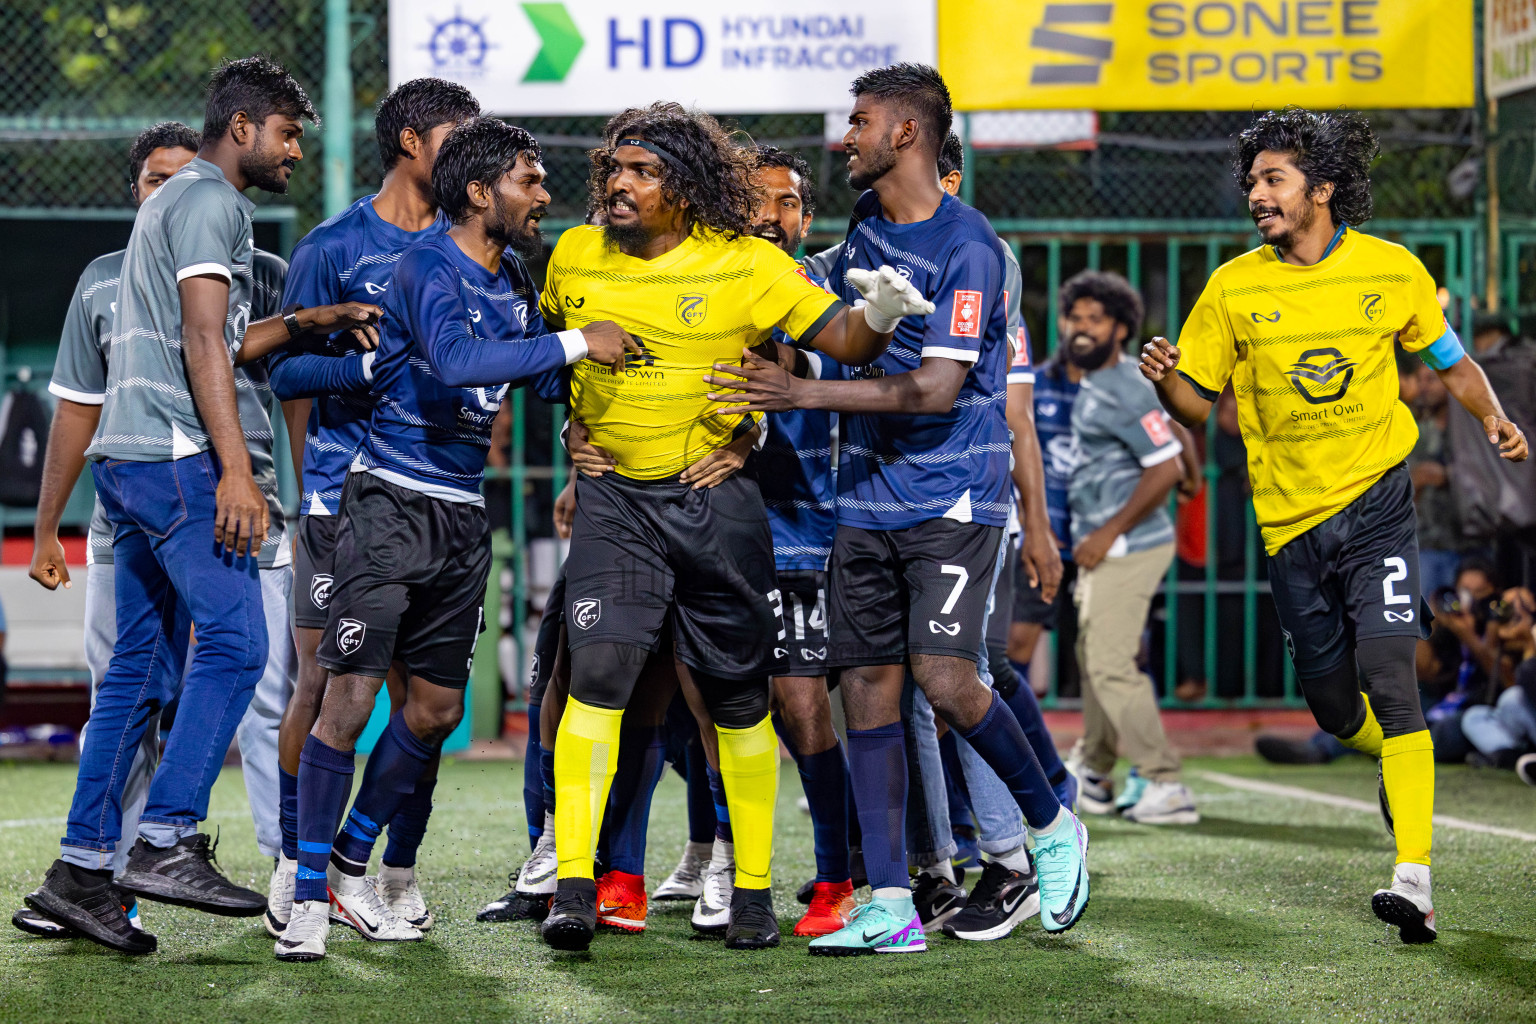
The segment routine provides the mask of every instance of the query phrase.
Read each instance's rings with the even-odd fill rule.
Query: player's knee
[[[620,710],[626,706],[648,655],[644,649],[625,644],[595,643],[580,647],[570,652],[571,674],[569,696],[589,706],[611,710]]]
[[[718,727],[730,729],[743,729],[755,726],[768,716],[770,705],[770,690],[767,677],[759,681],[727,680],[708,677],[696,670],[693,673],[711,718]]]
[[[404,714],[406,725],[417,738],[430,745],[440,744],[457,728],[464,716],[464,707],[462,701],[455,704],[422,705],[414,702],[406,703]]]
[[[313,731],[321,741],[337,749],[350,749],[369,721],[379,687],[379,680],[353,674],[330,674]]]
[[[1418,693],[1415,667],[1416,641],[1413,637],[1389,636],[1358,641],[1356,655],[1363,687],[1370,696],[1372,709],[1386,739],[1421,731],[1426,728]]]
[[[1355,735],[1365,722],[1366,708],[1360,692],[1355,666],[1351,660],[1346,659],[1336,667],[1317,675],[1300,677],[1299,681],[1304,697],[1320,728],[1340,738]]]

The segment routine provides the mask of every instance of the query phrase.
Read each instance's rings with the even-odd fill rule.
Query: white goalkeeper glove
[[[932,314],[935,309],[934,304],[925,299],[908,281],[889,265],[883,265],[876,271],[849,269],[846,273],[847,279],[863,296],[867,304],[863,307],[866,324],[876,333],[885,334],[893,331],[903,316]]]

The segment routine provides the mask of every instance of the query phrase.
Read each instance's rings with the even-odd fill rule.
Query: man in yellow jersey
[[[549,264],[540,310],[556,329],[575,329],[595,320],[614,319],[642,345],[621,370],[573,373],[571,412],[614,463],[614,472],[579,479],[565,599],[572,673],[570,693],[555,745],[557,889],[541,933],[554,948],[586,950],[596,923],[593,848],[615,770],[620,720],[641,669],[669,621],[679,659],[688,666],[718,729],[721,766],[735,839],[736,873],[725,944],[737,950],[773,946],[780,940],[769,891],[773,812],[778,774],[777,742],[769,721],[769,676],[784,671],[775,650],[783,636],[770,530],[758,486],[749,473],[737,473],[712,488],[679,481],[682,472],[753,426],[751,417],[718,409],[703,379],[716,360],[740,361],[743,347],[770,346],[773,329],[848,363],[866,363],[883,351],[900,316],[933,310],[891,267],[860,276],[867,305],[854,310],[812,283],[786,253],[749,232],[759,199],[752,180],[754,156],[736,147],[712,117],[671,103],[618,114],[605,128],[605,146],[591,152],[590,202],[604,225],[573,228],[560,239]]]
[[[1377,144],[1365,119],[1353,113],[1319,113],[1292,108],[1266,114],[1240,135],[1235,172],[1264,245],[1216,269],[1185,325],[1178,348],[1159,337],[1144,347],[1141,365],[1168,411],[1187,427],[1202,424],[1229,378],[1235,390],[1256,512],[1268,553],[1273,597],[1304,694],[1320,726],[1360,752],[1379,758],[1383,811],[1398,846],[1392,884],[1373,895],[1372,910],[1408,943],[1431,942],[1436,933],[1429,872],[1434,788],[1433,747],[1419,704],[1414,667],[1415,643],[1429,616],[1421,602],[1412,486],[1404,461],[1418,438],[1412,414],[1399,400],[1394,340],[1438,372],[1447,389],[1479,420],[1505,460],[1525,460],[1527,443],[1442,315],[1432,277],[1409,250],[1354,230],[1373,212],[1368,171]]]

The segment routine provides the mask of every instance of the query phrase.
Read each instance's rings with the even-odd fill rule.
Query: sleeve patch
[[[1032,364],[1028,338],[1025,330],[1022,326],[1016,331],[1015,344],[1015,355],[1010,368],[1015,371],[1030,368]]]
[[[1156,446],[1161,447],[1168,444],[1174,440],[1172,432],[1165,418],[1165,414],[1157,409],[1147,413],[1140,418],[1140,424],[1151,442]]]
[[[969,290],[954,291],[952,321],[949,333],[953,336],[976,338],[981,338],[981,328],[980,315],[982,296],[979,291]]]

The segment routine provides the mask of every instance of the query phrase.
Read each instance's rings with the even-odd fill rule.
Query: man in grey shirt
[[[135,895],[238,917],[262,913],[264,897],[232,884],[214,868],[209,837],[197,832],[225,752],[267,663],[268,642],[257,564],[272,517],[256,475],[271,464],[252,463],[241,421],[234,364],[251,362],[302,331],[372,322],[377,307],[329,307],[251,322],[254,283],[249,186],[282,193],[300,152],[301,119],[317,119],[306,94],[281,67],[261,57],[221,66],[210,85],[201,149],[143,203],[122,262],[99,427],[87,454],[114,538],[117,641],[83,742],[77,786],[59,859],[27,902],[33,910],[104,945],[129,953],[153,952],[155,938],[130,926],[113,888],[110,867],[120,834],[123,786],[149,718],[174,695],[188,616],[198,640],[181,688],[179,712],[139,820],[138,837],[116,887]]]
[[[1074,596],[1079,616],[1077,655],[1083,678],[1084,736],[1072,760],[1079,765],[1079,806],[1092,813],[1111,813],[1119,807],[1127,819],[1149,824],[1193,824],[1199,820],[1191,793],[1180,781],[1181,762],[1164,733],[1151,680],[1135,662],[1153,594],[1173,559],[1174,527],[1165,507],[1169,494],[1180,479],[1182,446],[1151,387],[1133,362],[1123,358],[1125,343],[1138,337],[1142,316],[1141,297],[1118,274],[1084,271],[1063,284],[1060,297],[1065,357],[1086,372],[1071,419],[1074,461],[1068,492],[1075,560],[1079,573]],[[1118,805],[1113,800],[1109,778],[1122,742],[1137,773]]]

